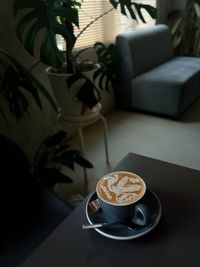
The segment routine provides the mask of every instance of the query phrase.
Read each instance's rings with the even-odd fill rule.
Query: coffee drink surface
[[[97,187],[97,192],[100,198],[104,201],[111,204],[116,205],[126,205],[131,204],[136,202],[144,195],[146,188],[146,186],[143,180],[137,175],[133,173],[120,171],[121,172],[114,172],[106,175],[98,182]]]

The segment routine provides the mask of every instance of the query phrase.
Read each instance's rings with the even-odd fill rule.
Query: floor
[[[88,126],[84,131],[86,153],[86,158],[93,163],[94,168],[87,170],[87,175],[89,184],[86,192],[84,191],[83,174],[83,169],[77,166],[76,171],[71,174],[74,180],[73,184],[62,185],[58,185],[55,189],[60,195],[66,199],[73,199],[78,201],[80,195],[83,196],[94,190],[97,182],[105,173],[110,171],[128,152],[132,152],[181,165],[196,169],[200,169],[200,100],[196,102],[177,120],[150,115],[137,112],[132,112],[120,110],[115,110],[105,115],[108,125],[108,137],[110,164],[109,166],[106,165],[104,144],[103,139],[103,130],[101,122]],[[78,148],[79,144],[76,136],[71,141],[72,145]]]

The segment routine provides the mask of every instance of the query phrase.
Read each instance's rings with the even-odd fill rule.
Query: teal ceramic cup
[[[134,173],[123,171],[118,171],[107,174],[98,181],[96,188],[97,196],[101,207],[103,212],[103,215],[106,221],[110,222],[129,223],[131,221],[139,225],[146,225],[148,221],[148,209],[141,203],[139,201],[144,195],[146,191],[146,185],[144,181],[141,177]]]

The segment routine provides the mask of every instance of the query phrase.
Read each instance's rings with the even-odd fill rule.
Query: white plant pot
[[[91,109],[87,108],[84,104],[79,101],[76,96],[78,91],[79,90],[81,81],[76,81],[70,89],[68,89],[66,81],[67,78],[70,77],[70,74],[60,73],[55,73],[51,71],[53,69],[49,66],[46,70],[52,89],[55,98],[61,110],[61,114],[63,119],[76,121],[77,120],[85,120],[90,119],[98,115],[101,108],[100,102],[94,107]],[[94,70],[86,72],[83,73],[89,78],[91,78]]]
[[[82,108],[82,104],[76,97],[76,95],[78,91],[78,86],[74,86],[69,90],[67,86],[66,79],[71,75],[69,74],[58,73],[54,73],[50,70],[53,68],[49,67],[46,70],[52,89],[55,98],[61,110],[61,113],[63,117],[71,115],[73,116],[80,115],[81,113]]]

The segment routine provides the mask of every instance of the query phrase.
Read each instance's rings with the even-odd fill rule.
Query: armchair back
[[[165,25],[160,24],[155,26],[143,29],[130,31],[119,34],[116,39],[116,45],[121,56],[120,79],[124,80],[128,80],[132,79],[148,70],[160,65],[165,62],[169,60],[173,57],[173,48],[171,34],[169,28]]]

